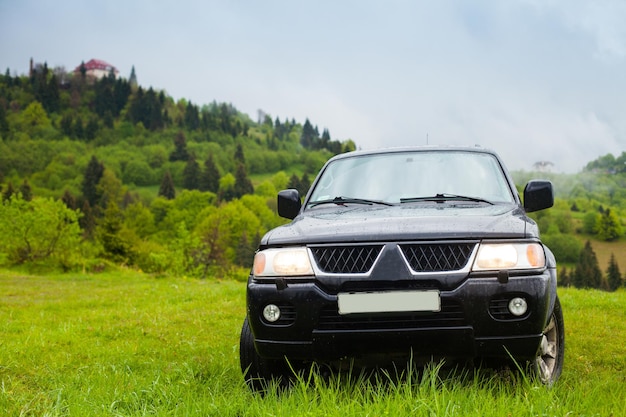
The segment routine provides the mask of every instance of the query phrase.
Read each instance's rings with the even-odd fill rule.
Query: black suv
[[[333,157],[324,165],[303,201],[295,189],[282,190],[278,196],[278,213],[292,221],[267,233],[261,241],[247,285],[247,313],[240,339],[240,365],[251,388],[259,388],[268,380],[286,376],[298,364],[317,362],[339,365],[360,360],[365,364],[420,358],[510,360],[529,364],[543,382],[551,385],[561,374],[564,354],[564,322],[557,292],[555,257],[540,241],[537,224],[525,214],[553,206],[553,189],[550,181],[532,180],[525,186],[523,203],[503,163],[494,152],[479,148],[422,147],[351,152]]]

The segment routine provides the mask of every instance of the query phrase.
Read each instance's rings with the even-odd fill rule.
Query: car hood
[[[447,202],[428,204],[408,204],[389,207],[383,206],[360,206],[355,205],[320,207],[309,209],[300,214],[290,223],[267,232],[260,245],[266,246],[321,243],[424,240],[457,239],[517,238],[538,237],[538,230],[534,221],[527,217],[523,209],[518,205],[508,204],[487,205],[483,204],[460,204]]]

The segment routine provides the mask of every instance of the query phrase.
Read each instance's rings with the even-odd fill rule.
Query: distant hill
[[[0,190],[5,203],[18,196],[27,201],[46,198],[61,202],[78,216],[81,250],[48,254],[49,263],[68,269],[80,267],[99,268],[107,262],[128,264],[154,273],[205,275],[213,268],[235,265],[248,266],[260,237],[269,229],[285,221],[275,214],[276,192],[283,188],[296,188],[305,194],[320,167],[333,155],[357,149],[352,139],[333,139],[328,129],[320,129],[311,121],[282,120],[260,111],[255,121],[229,103],[197,103],[168,96],[163,90],[144,86],[116,75],[114,70],[102,73],[106,65],[94,62],[97,76],[80,67],[72,73],[43,64],[33,65],[29,75],[11,76],[9,69],[0,79]],[[626,211],[626,152],[619,156],[607,155],[589,162],[581,174],[571,175],[542,172],[513,172],[517,184],[524,184],[530,178],[542,177],[554,181],[557,199],[554,208],[534,214],[542,232],[566,262],[574,263],[579,247],[571,244],[589,239],[610,242],[623,240]],[[25,262],[23,242],[0,243],[0,265]],[[4,225],[18,228],[18,220],[8,219]],[[25,211],[15,209],[12,215],[19,216]],[[626,255],[619,254],[621,263]]]

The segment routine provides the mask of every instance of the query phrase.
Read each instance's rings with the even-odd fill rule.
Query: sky
[[[260,110],[274,118],[302,123],[307,119],[321,131],[327,128],[333,140],[353,140],[359,149],[419,145],[477,145],[497,151],[511,170],[531,170],[535,162],[551,161],[554,172],[577,173],[589,162],[608,153],[618,156],[626,150],[626,4],[624,0],[437,0],[312,0],[221,0],[122,0],[92,1],[0,0],[0,70],[22,75],[28,73],[29,60],[71,70],[94,57],[111,63],[128,79],[133,65],[140,85],[162,90],[177,100],[186,99],[200,106],[216,101],[229,103],[256,121]]]

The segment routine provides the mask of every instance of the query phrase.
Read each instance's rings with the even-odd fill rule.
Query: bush
[[[67,269],[80,261],[76,258],[80,252],[81,232],[78,222],[79,215],[77,211],[67,208],[62,201],[53,199],[37,198],[30,201],[26,201],[16,196],[0,204],[0,252],[5,254],[7,262],[11,264],[20,264],[45,260],[52,260]]]
[[[578,261],[580,252],[583,248],[583,244],[574,235],[558,233],[542,234],[542,240],[553,252],[558,262],[574,263]]]

